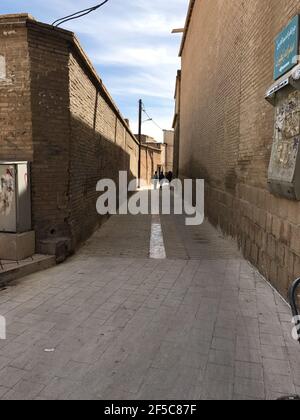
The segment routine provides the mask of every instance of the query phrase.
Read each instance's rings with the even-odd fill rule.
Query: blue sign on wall
[[[299,51],[299,15],[297,15],[279,35],[276,39],[275,46],[275,63],[274,76],[275,80],[276,80],[285,74],[295,66],[299,61],[298,57]]]

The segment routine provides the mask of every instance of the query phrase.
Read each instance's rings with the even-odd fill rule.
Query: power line
[[[164,130],[160,127],[160,126],[148,113],[145,108],[144,103],[143,105],[143,109],[142,109],[144,114],[148,117],[148,121],[150,121],[155,125],[162,131]]]
[[[52,26],[54,26],[58,27],[64,23],[73,20],[80,18],[89,14],[105,5],[109,0],[106,0],[101,3],[95,6],[82,10],[72,14],[59,19],[58,19],[52,23]]]

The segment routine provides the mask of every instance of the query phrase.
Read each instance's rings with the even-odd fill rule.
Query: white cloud
[[[123,65],[135,67],[158,67],[158,71],[161,65],[169,65],[171,66],[178,65],[178,57],[170,52],[175,52],[172,48],[172,51],[166,46],[155,48],[149,46],[141,47],[128,47],[120,45],[117,45],[112,48],[106,50],[100,53],[92,53],[94,64],[105,65],[109,64],[116,65]]]

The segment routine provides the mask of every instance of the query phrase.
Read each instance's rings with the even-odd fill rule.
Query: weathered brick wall
[[[5,18],[0,20],[0,57],[1,61],[0,82],[0,160],[31,160],[33,155],[31,113],[29,64],[29,58],[27,42],[27,33],[25,21],[20,15],[18,18],[12,19],[9,15]]]
[[[42,239],[59,236],[70,237],[69,219],[70,210],[69,201],[69,173],[70,139],[69,90],[69,73],[68,69],[69,57],[67,40],[46,28],[37,26],[35,22],[28,22],[28,45],[30,60],[31,101],[33,138],[32,181],[32,207],[33,225],[37,235],[38,242]]]
[[[207,213],[211,221],[222,228],[224,232],[237,238],[238,242],[246,257],[285,295],[291,280],[300,275],[300,203],[273,196],[267,191],[267,175],[273,137],[274,109],[264,99],[265,91],[273,82],[274,38],[293,16],[300,12],[299,2],[295,0],[253,0],[249,1],[237,0],[196,0],[182,57],[182,68],[180,170],[182,176],[202,177],[206,179],[207,192],[206,199]]]
[[[180,138],[180,120],[181,98],[181,71],[180,69],[177,73],[176,81],[175,96],[175,113],[173,122],[174,136],[174,176],[177,177],[179,176],[179,160]]]
[[[173,172],[174,170],[174,148],[175,134],[173,130],[164,130],[164,140],[166,160],[165,165],[165,172]]]
[[[38,23],[26,15],[0,16],[0,56],[5,55],[7,66],[7,81],[0,81],[0,141],[0,160],[28,160],[32,162],[32,208],[33,224],[37,237],[37,250],[39,250],[41,241],[63,237],[70,238],[73,249],[90,235],[104,220],[96,213],[96,201],[98,197],[96,186],[98,180],[105,177],[117,180],[119,170],[127,170],[130,178],[136,177],[138,170],[138,143],[120,113],[73,34],[67,31],[54,29],[50,26]]]
[[[143,145],[141,151],[141,178],[147,185],[151,185],[155,171],[157,171],[159,166],[162,166],[162,153],[161,149],[159,149],[149,146]]]
[[[70,201],[71,214],[70,223],[73,235],[78,243],[89,236],[98,224],[99,218],[95,211],[95,204],[99,194],[94,190],[98,180],[102,178],[114,179],[117,183],[120,170],[127,171],[131,179],[137,176],[138,154],[137,141],[130,136],[127,125],[118,116],[105,97],[104,93],[94,81],[91,74],[86,69],[86,64],[73,49],[70,56],[70,106],[71,116]]]

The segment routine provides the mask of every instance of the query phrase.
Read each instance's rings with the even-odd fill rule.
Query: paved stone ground
[[[81,249],[77,255],[62,265],[28,277],[17,284],[0,292],[0,314],[6,316],[8,327],[7,341],[0,341],[0,399],[244,399],[273,399],[288,394],[300,393],[300,346],[291,339],[290,309],[239,254],[232,242],[227,240],[208,224],[195,228],[184,228],[183,218],[161,216],[167,255],[166,260],[152,260],[148,258],[151,228],[151,216],[121,217],[115,216]]]

